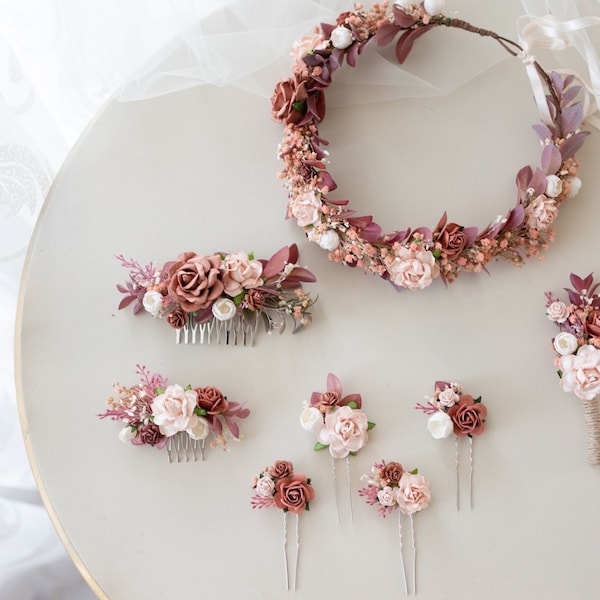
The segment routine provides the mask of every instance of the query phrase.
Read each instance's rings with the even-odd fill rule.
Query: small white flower
[[[569,315],[569,310],[566,304],[561,301],[554,301],[548,306],[547,311],[547,315],[550,320],[557,323],[564,323],[568,319]]]
[[[210,426],[207,420],[203,417],[198,417],[196,425],[192,428],[186,430],[188,434],[192,439],[199,440],[203,440],[209,435],[210,431]]]
[[[582,186],[582,180],[578,177],[571,177],[566,180],[569,184],[569,188],[568,197],[571,198],[578,194]]]
[[[314,433],[318,433],[319,429],[323,428],[323,419],[321,411],[317,408],[312,406],[305,407],[300,416],[300,422],[302,427],[306,430]]]
[[[563,184],[561,179],[555,175],[548,175],[546,178],[546,188],[545,195],[552,198],[556,198],[562,192],[562,188]]]
[[[451,418],[445,412],[440,410],[432,414],[429,418],[427,424],[427,429],[435,439],[443,439],[448,437],[453,432],[454,426]]]
[[[344,49],[350,46],[354,40],[353,39],[352,32],[347,28],[343,26],[337,26],[331,33],[330,38],[333,46],[338,49]]]
[[[567,332],[560,332],[554,339],[553,345],[556,351],[562,356],[574,353],[577,349],[578,345],[577,337],[572,334]]]
[[[434,16],[441,14],[443,12],[445,5],[445,0],[424,0],[424,9],[427,14]]]
[[[162,307],[162,300],[163,296],[159,292],[155,291],[147,291],[144,295],[142,303],[145,310],[150,313],[153,317],[157,317],[159,314]]]
[[[397,0],[393,3],[396,5],[400,8],[402,9],[406,9],[411,10],[409,9],[417,8],[416,7],[418,3],[413,0]]]
[[[218,298],[212,306],[212,312],[215,318],[220,321],[226,321],[232,319],[236,314],[237,309],[233,301],[227,298]]]
[[[335,231],[331,230],[327,230],[327,231],[319,235],[317,242],[320,247],[328,251],[332,251],[339,247],[340,241],[339,235]]]
[[[118,435],[118,439],[122,442],[127,443],[131,442],[136,436],[136,432],[134,432],[130,426],[126,426],[121,429]]]

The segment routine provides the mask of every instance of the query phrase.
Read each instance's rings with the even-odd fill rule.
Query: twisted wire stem
[[[469,438],[469,490],[470,508],[473,509],[473,439],[470,435]]]
[[[456,508],[458,512],[460,506],[459,471],[459,439],[457,435],[455,438],[455,468],[456,490]]]
[[[349,457],[346,457],[346,465],[348,484],[348,492],[349,502],[351,521],[353,524],[353,509],[352,490],[351,477],[350,464]]]
[[[294,573],[294,581],[293,590],[296,591],[298,574],[298,569],[300,550],[300,545],[299,522],[299,516],[300,515],[296,514],[296,553]]]
[[[283,519],[284,521],[283,526],[283,546],[284,566],[286,586],[286,591],[289,591],[289,572],[288,568],[287,545],[287,512],[283,512]]]
[[[409,516],[410,521],[411,539],[412,544],[413,564],[413,572],[412,576],[413,582],[413,592],[416,596],[417,592],[416,565],[417,555],[416,551],[415,534],[413,516],[412,512]]]
[[[331,456],[332,476],[333,485],[334,489],[336,508],[337,524],[340,525],[340,516],[339,501],[337,487],[336,469],[335,462],[333,456]]]
[[[405,594],[408,595],[408,588],[406,572],[404,559],[403,554],[403,548],[402,525],[401,520],[402,516],[402,512],[398,510],[398,526],[399,544],[401,565],[403,574],[404,585],[405,589]]]

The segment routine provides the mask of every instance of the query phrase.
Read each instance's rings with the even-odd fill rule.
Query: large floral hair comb
[[[253,478],[252,487],[255,491],[251,499],[251,508],[258,508],[275,507],[283,510],[284,517],[283,530],[283,547],[286,589],[290,590],[290,580],[287,547],[287,516],[289,512],[296,516],[295,525],[296,544],[295,565],[293,579],[293,590],[296,590],[298,571],[298,562],[300,551],[299,514],[309,510],[310,503],[314,500],[315,492],[310,479],[303,473],[295,473],[292,462],[284,460],[278,460],[272,465],[264,468],[261,473]]]
[[[268,332],[284,332],[287,318],[293,322],[293,334],[311,322],[310,308],[316,300],[302,290],[302,282],[316,282],[315,275],[297,264],[299,256],[297,245],[281,247],[269,260],[255,259],[253,255],[241,252],[198,255],[193,252],[186,252],[159,268],[153,262],[143,266],[137,261],[120,255],[116,257],[129,272],[130,281],[116,287],[125,296],[118,305],[121,310],[132,304],[134,315],[146,310],[154,317],[164,319],[169,326],[175,330],[177,343],[205,344],[216,343],[253,346],[261,317]]]
[[[469,443],[469,506],[473,507],[473,438],[484,433],[487,414],[487,407],[481,402],[481,396],[475,398],[471,395],[463,393],[461,384],[453,382],[436,381],[433,399],[429,399],[426,405],[417,403],[415,408],[429,415],[427,427],[432,436],[436,439],[444,439],[454,433],[455,439],[456,506],[458,511],[460,506],[459,443],[459,438],[467,438]]]
[[[330,454],[336,499],[337,521],[340,522],[340,513],[335,461],[339,459],[345,459],[348,484],[348,495],[351,518],[353,520],[351,478],[349,456],[354,455],[365,446],[368,440],[368,431],[375,427],[375,423],[368,420],[366,415],[362,410],[362,400],[361,395],[356,393],[343,396],[341,382],[337,376],[331,373],[327,376],[327,392],[313,392],[309,402],[305,404],[300,419],[303,428],[315,434],[317,441],[314,447],[316,451],[327,448]]]
[[[398,508],[398,532],[405,593],[409,593],[403,550],[402,515],[408,516],[410,525],[410,534],[412,549],[412,567],[413,593],[417,594],[416,571],[416,548],[413,515],[429,506],[431,499],[428,480],[423,476],[419,474],[417,469],[407,472],[399,462],[387,462],[383,460],[372,467],[372,474],[363,476],[367,483],[366,487],[358,490],[358,494],[364,497],[367,504],[377,507],[378,514],[385,518]]]
[[[122,422],[124,426],[119,433],[119,440],[137,445],[149,445],[161,449],[166,447],[169,462],[186,462],[204,460],[205,440],[212,435],[211,447],[227,447],[227,437],[239,441],[241,437],[237,420],[246,418],[251,412],[241,403],[229,401],[217,387],[193,387],[189,385],[185,388],[177,384],[168,385],[166,378],[159,374],[153,374],[144,366],[137,365],[136,372],[141,382],[131,387],[114,384],[114,395],[108,398],[108,410],[98,415],[102,419],[106,418]]]

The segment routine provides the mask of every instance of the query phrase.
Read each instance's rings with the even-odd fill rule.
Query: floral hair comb
[[[416,571],[416,550],[413,514],[429,507],[431,496],[428,479],[419,474],[417,469],[406,471],[400,463],[396,462],[387,463],[383,460],[372,467],[372,475],[362,477],[368,481],[366,487],[358,490],[358,494],[364,497],[367,504],[377,507],[378,514],[384,518],[398,508],[398,530],[400,549],[400,555],[404,581],[405,592],[408,596],[408,585],[404,558],[403,554],[402,515],[407,515],[409,519],[412,550],[412,567],[413,593],[417,594]]]
[[[453,432],[455,436],[456,505],[458,511],[460,504],[459,467],[459,438],[467,438],[469,442],[469,504],[472,508],[473,486],[473,438],[484,433],[487,414],[487,408],[481,401],[481,396],[475,398],[471,395],[463,393],[461,384],[453,382],[436,381],[433,399],[425,405],[417,403],[415,408],[429,415],[427,427],[432,436],[436,439],[445,439]]]
[[[185,388],[177,384],[167,385],[167,379],[159,374],[151,374],[145,366],[137,365],[136,372],[141,382],[129,388],[116,383],[114,389],[115,395],[107,398],[109,409],[98,415],[102,419],[107,418],[125,423],[118,436],[121,441],[139,445],[147,444],[160,449],[166,447],[169,462],[197,461],[199,457],[204,461],[205,440],[212,434],[211,447],[221,446],[226,449],[228,437],[238,441],[242,438],[236,420],[246,418],[251,412],[241,403],[229,401],[218,388],[212,386],[191,388],[190,384]]]
[[[583,401],[586,428],[588,459],[591,464],[600,464],[600,409],[598,405],[598,397],[600,393],[600,296],[596,293],[600,283],[595,283],[591,274],[584,278],[571,273],[570,281],[574,289],[564,288],[569,298],[569,305],[552,296],[550,292],[546,292],[546,313],[549,319],[557,325],[560,331],[552,340],[553,347],[557,354],[555,361],[560,379],[560,386],[566,392],[572,392]]]
[[[275,507],[283,510],[284,517],[283,532],[283,550],[286,586],[286,590],[290,590],[290,580],[288,564],[287,543],[287,517],[290,512],[295,515],[296,548],[293,590],[296,590],[298,570],[298,562],[300,551],[299,514],[309,510],[310,503],[314,500],[315,492],[310,479],[304,473],[294,473],[292,461],[278,460],[271,466],[265,467],[261,473],[253,478],[252,486],[255,492],[251,499],[251,508],[258,508]]]
[[[335,460],[345,458],[348,483],[350,512],[353,520],[351,481],[349,455],[354,455],[365,446],[368,440],[368,431],[375,427],[375,423],[368,421],[366,414],[361,410],[362,404],[361,395],[356,393],[343,396],[341,382],[337,376],[330,373],[327,378],[327,392],[313,392],[309,403],[305,403],[300,419],[302,427],[306,430],[314,433],[317,439],[314,450],[329,449],[336,497],[337,521],[340,522],[339,498],[337,492],[337,484]]]
[[[117,289],[125,295],[118,308],[123,309],[132,304],[134,315],[145,310],[155,317],[164,319],[176,332],[176,343],[206,344],[215,343],[254,345],[260,317],[263,319],[267,332],[284,331],[287,317],[293,321],[295,333],[311,321],[310,307],[316,302],[302,290],[301,283],[317,281],[309,270],[297,265],[299,256],[297,245],[281,247],[269,260],[255,259],[253,255],[242,252],[201,255],[191,252],[181,253],[175,261],[170,261],[159,267],[151,263],[144,266],[134,259],[126,260],[122,254],[116,257],[129,272],[130,280],[123,285],[117,285]]]

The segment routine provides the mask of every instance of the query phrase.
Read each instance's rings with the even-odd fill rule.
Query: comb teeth
[[[204,461],[204,440],[193,439],[185,432],[180,432],[167,439],[166,447],[169,463],[178,462],[197,462],[199,459]]]

